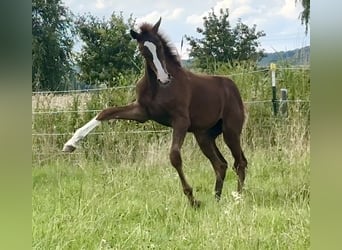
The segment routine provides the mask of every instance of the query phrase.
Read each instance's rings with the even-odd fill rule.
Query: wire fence
[[[33,95],[43,95],[68,94],[87,93],[91,92],[102,91],[107,91],[121,89],[131,89],[137,87],[134,85],[129,85],[127,86],[119,86],[107,88],[80,89],[74,90],[50,91],[40,91],[32,92]],[[33,111],[31,116],[40,115],[44,115],[74,113],[97,113],[103,111],[100,109],[80,109],[78,110],[59,110],[37,111]],[[135,134],[158,133],[169,133],[172,129],[166,129],[162,130],[145,130],[119,131],[115,131],[97,132],[89,133],[89,135],[119,134]],[[39,133],[35,132],[37,133],[32,133],[32,137],[54,137],[71,135],[74,133]],[[268,68],[252,71],[230,74],[227,76],[234,76],[247,74],[251,74],[263,72],[267,72],[270,70]],[[245,101],[244,103],[249,105],[270,103],[270,104],[274,102],[274,100],[253,100],[249,101]],[[310,70],[310,66],[302,66],[298,67],[280,67],[276,70]],[[292,103],[310,103],[310,100],[275,100],[279,103],[285,103],[283,102]]]
[[[100,112],[103,110],[101,109],[93,109],[95,110],[89,109],[91,110],[62,110],[44,111],[40,111],[32,112],[32,115],[38,115],[51,114],[70,113],[93,113]],[[273,101],[271,100],[256,100],[252,101],[246,101],[243,103],[248,104],[257,104],[270,103]],[[307,103],[311,101],[307,100],[286,100],[286,102],[291,103]],[[281,100],[277,100],[277,102],[284,102]]]
[[[134,134],[153,133],[167,133],[171,131],[171,129],[166,129],[168,130],[136,130],[120,132],[114,131],[108,132],[94,132],[88,134],[90,135],[94,135],[113,134]],[[60,136],[71,135],[74,133],[35,133],[31,135],[34,136]]]
[[[136,85],[128,85],[126,86],[118,86],[107,88],[106,87],[100,88],[82,89],[70,90],[52,91],[38,91],[32,92],[32,94],[37,95],[57,94],[68,93],[83,93],[100,91],[104,91],[122,89],[130,89],[136,87]]]
[[[136,87],[136,85],[128,85],[126,86],[118,86],[106,88],[106,87],[101,88],[81,89],[70,90],[50,91],[33,91],[32,94],[35,95],[46,95],[50,94],[77,93],[85,93],[101,91],[115,90],[122,89],[131,89]],[[266,68],[264,69],[263,69],[252,71],[229,74],[226,76],[235,76],[247,74],[252,74],[262,72],[267,72],[270,70]],[[280,67],[276,69],[278,70],[310,70],[309,66],[302,65],[304,66],[296,67]]]
[[[170,129],[165,129],[161,130],[142,130],[120,131],[113,131],[97,132],[93,132],[89,133],[89,135],[120,134],[143,134],[164,133],[168,133],[172,130]],[[31,114],[36,115],[52,114],[67,113],[75,113],[73,112],[80,113],[95,112],[99,112],[102,110],[82,110],[76,111],[66,110],[63,110],[59,111],[50,111],[34,112]],[[32,137],[38,137],[65,136],[69,136],[73,135],[73,131],[68,133],[32,133]],[[259,100],[254,101],[246,101],[243,103],[250,105],[259,104],[263,104],[268,103],[272,104],[274,102],[271,100]],[[283,102],[292,103],[310,103],[310,100],[287,100],[285,101],[281,100],[277,100],[278,103],[285,103]]]

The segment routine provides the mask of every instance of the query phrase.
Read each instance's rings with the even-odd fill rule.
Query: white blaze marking
[[[102,122],[95,119],[97,118],[95,117],[83,126],[81,128],[77,129],[72,138],[67,141],[64,146],[64,148],[67,146],[72,146],[76,148],[76,144],[83,138],[92,130],[96,127]]]
[[[157,78],[163,83],[168,81],[169,79],[168,74],[164,69],[160,61],[157,56],[156,46],[152,42],[146,41],[144,44],[150,51],[153,57],[153,62],[157,70]]]

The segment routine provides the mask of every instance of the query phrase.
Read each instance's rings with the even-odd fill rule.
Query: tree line
[[[77,83],[92,86],[97,86],[104,83],[108,86],[112,86],[120,84],[122,77],[140,74],[143,67],[142,57],[137,53],[136,44],[131,38],[128,31],[135,26],[135,19],[131,14],[126,21],[122,13],[113,12],[109,19],[95,17],[89,13],[76,16],[67,8],[61,0],[46,1],[42,0],[32,0],[32,91],[51,90],[63,90],[80,86],[73,86]],[[221,9],[217,15],[212,8],[207,17],[203,17],[203,27],[196,30],[202,38],[196,38],[185,35],[184,37],[191,47],[189,53],[192,67],[207,72],[215,71],[216,67],[223,64],[233,66],[236,62],[240,63],[246,61],[255,62],[262,58],[264,54],[260,47],[258,39],[266,34],[262,31],[257,31],[255,24],[251,28],[240,20],[233,27],[229,21],[229,9]],[[74,48],[75,44],[82,44],[80,52],[75,52]]]

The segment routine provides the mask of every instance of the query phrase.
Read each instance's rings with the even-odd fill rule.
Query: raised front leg
[[[76,149],[78,142],[82,139],[94,129],[99,125],[100,125],[102,121],[106,121],[114,119],[118,119],[133,120],[140,122],[145,122],[148,118],[144,108],[137,103],[133,103],[127,106],[119,107],[113,107],[105,109],[99,113],[99,114],[86,124],[80,128],[76,130],[73,136],[65,143],[62,152],[72,152]]]

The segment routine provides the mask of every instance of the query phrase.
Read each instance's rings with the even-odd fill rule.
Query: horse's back
[[[193,74],[193,78],[191,80],[193,95],[200,97],[203,103],[209,104],[209,102],[202,99],[208,99],[215,103],[220,103],[220,105],[227,106],[227,108],[232,107],[243,110],[243,104],[240,92],[237,86],[233,80],[228,77],[224,76],[215,75],[213,76],[209,75]]]
[[[192,92],[191,96],[190,111],[193,123],[197,124],[197,121],[201,121],[201,125],[209,127],[213,127],[221,120],[225,121],[226,120],[235,119],[237,122],[237,127],[240,127],[240,123],[243,123],[244,117],[244,109],[240,93],[235,83],[230,78],[222,76],[212,76],[208,75],[191,73],[189,80]]]

